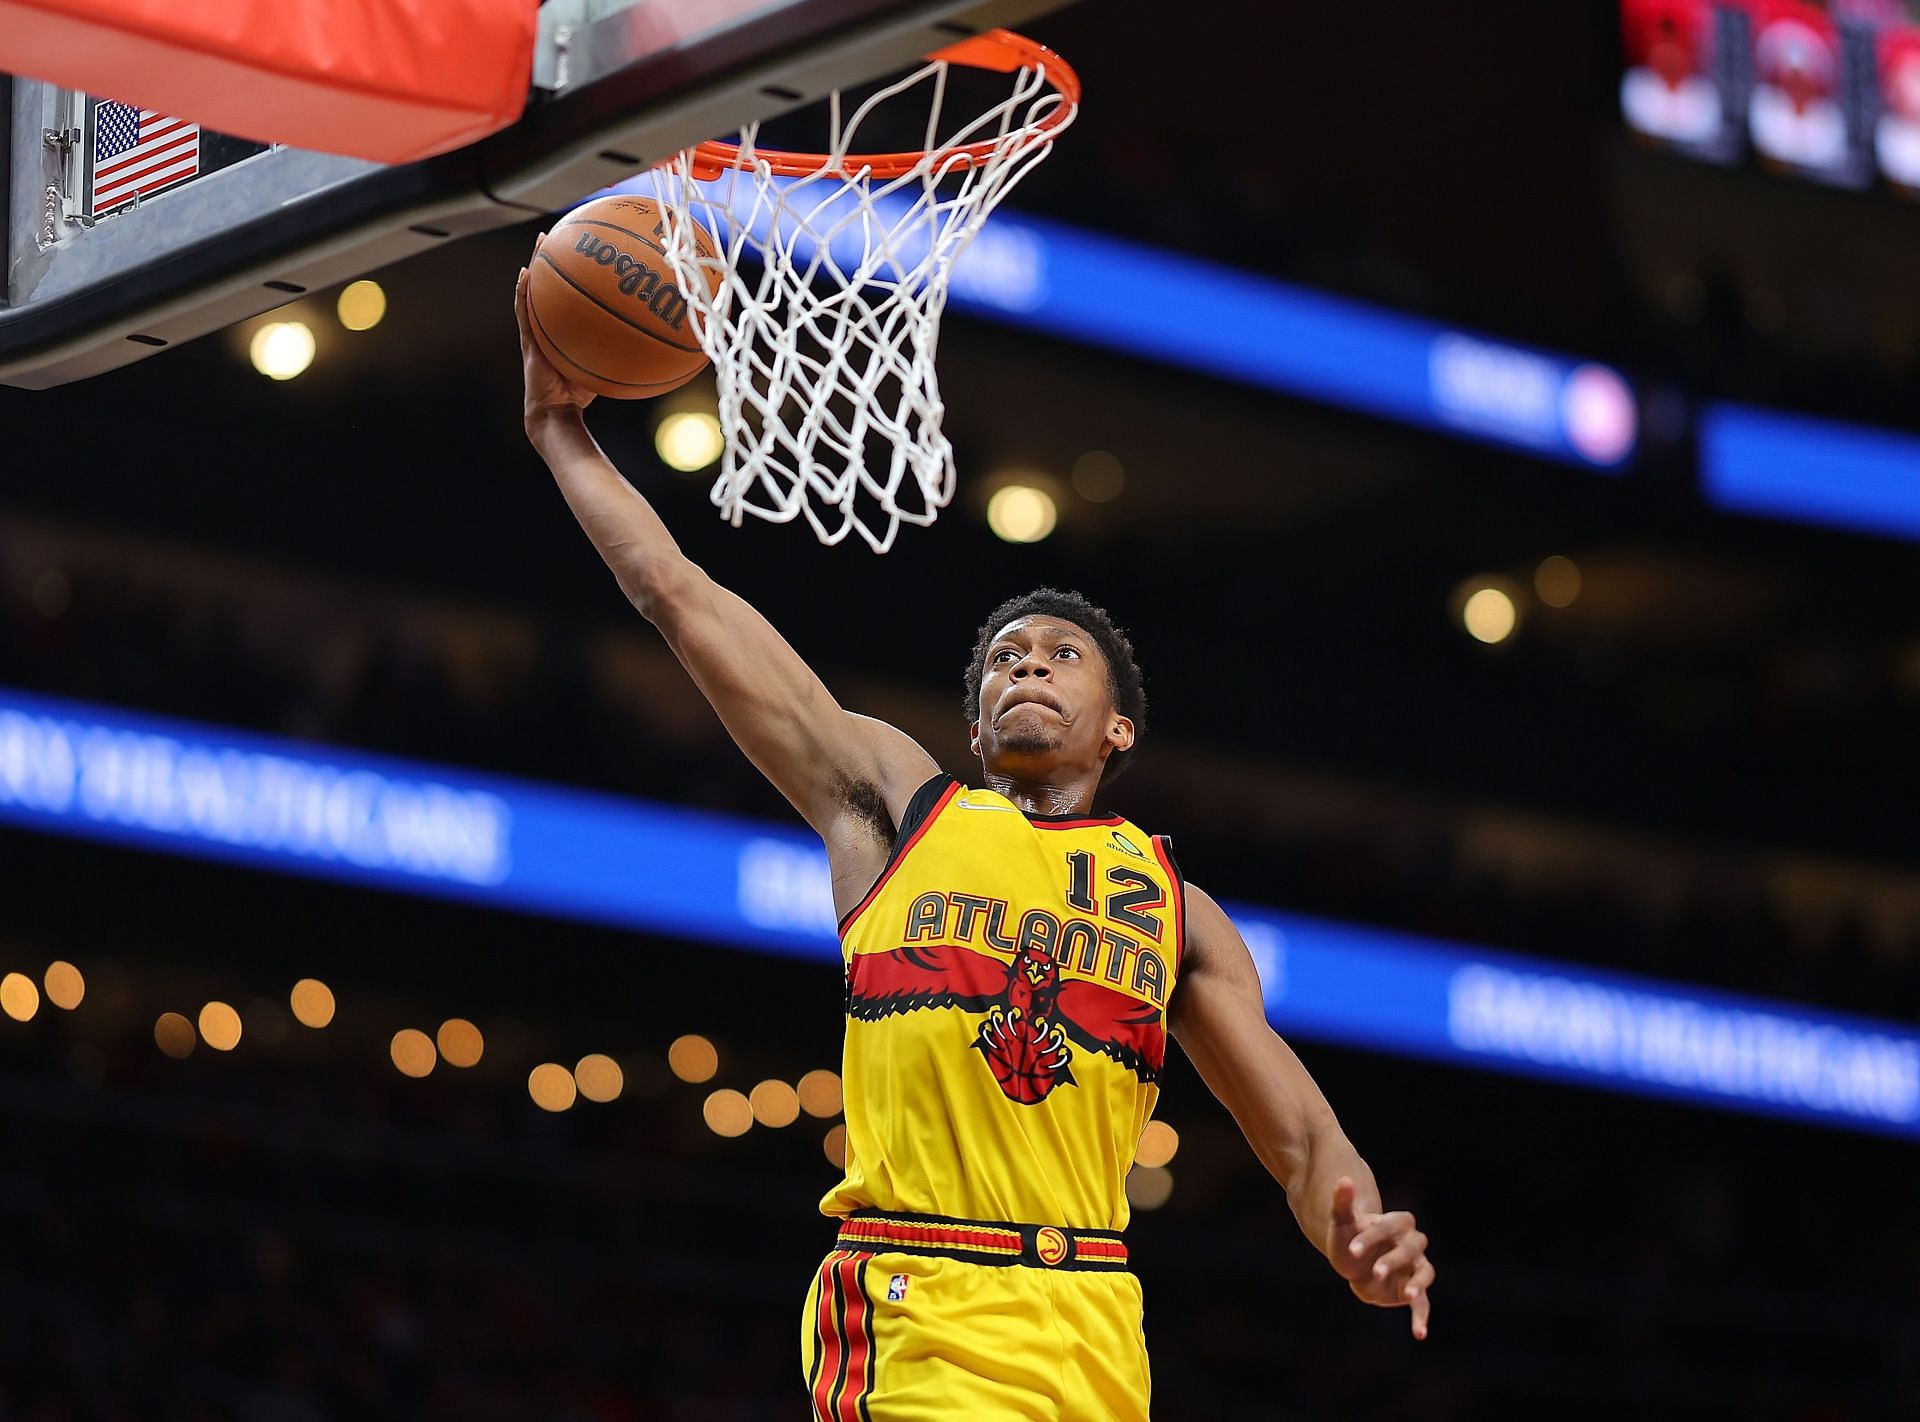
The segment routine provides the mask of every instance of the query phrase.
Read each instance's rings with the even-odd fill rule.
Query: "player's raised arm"
[[[830,844],[850,809],[857,814],[870,785],[897,823],[912,795],[938,768],[920,745],[890,725],[845,711],[799,655],[751,605],[713,580],[686,557],[649,502],[622,477],[584,426],[583,409],[595,397],[562,379],[531,338],[527,305],[527,271],[521,270],[515,297],[525,376],[525,425],[529,438],[549,466],[569,506],[633,605],[659,629],[745,754]]]
[[[1210,1088],[1234,1116],[1259,1158],[1284,1189],[1301,1229],[1362,1301],[1384,1307],[1409,1306],[1414,1337],[1426,1337],[1434,1269],[1426,1257],[1427,1240],[1408,1211],[1383,1212],[1372,1173],[1345,1135],[1327,1101],[1298,1058],[1266,1021],[1262,988],[1245,942],[1225,913],[1210,896],[1188,884],[1185,957],[1171,1009],[1171,1030]]]

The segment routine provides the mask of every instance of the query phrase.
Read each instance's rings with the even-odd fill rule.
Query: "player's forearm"
[[[1330,1225],[1335,1184],[1344,1177],[1353,1181],[1356,1188],[1355,1209],[1376,1213],[1382,1208],[1377,1185],[1371,1170],[1337,1124],[1330,1121],[1307,1142],[1303,1167],[1287,1188],[1289,1205],[1303,1233],[1313,1245],[1332,1260],[1332,1243]]]
[[[569,507],[631,602],[652,620],[662,589],[690,567],[677,543],[649,502],[623,477],[592,438],[578,409],[542,411],[527,417],[527,436],[549,467]]]

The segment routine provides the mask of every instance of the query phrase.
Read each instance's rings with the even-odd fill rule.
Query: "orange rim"
[[[1048,47],[1004,29],[992,29],[930,54],[926,60],[1007,73],[1022,69],[1040,71],[1063,100],[1026,132],[1037,137],[1048,134],[1068,123],[1081,99],[1079,77],[1067,62]],[[934,155],[925,150],[890,153],[849,154],[841,161],[845,172],[886,179],[902,176],[923,165],[930,156],[937,156],[938,165],[950,170],[970,167],[989,158],[1004,145],[1004,138],[956,146]],[[780,176],[803,177],[819,173],[833,158],[829,154],[756,148],[752,159]],[[708,181],[726,170],[748,167],[739,145],[713,139],[692,148],[694,177]]]

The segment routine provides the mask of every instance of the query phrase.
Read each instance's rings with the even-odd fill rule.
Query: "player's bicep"
[[[814,827],[823,831],[845,809],[850,793],[867,784],[878,790],[896,820],[916,787],[938,770],[929,755],[908,736],[887,724],[846,711],[805,661],[755,607],[690,564],[682,585],[657,602],[654,619],[674,652],[744,753]]]

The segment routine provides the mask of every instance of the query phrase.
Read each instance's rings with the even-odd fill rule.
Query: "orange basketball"
[[[562,376],[582,388],[619,400],[659,396],[684,384],[708,364],[697,337],[693,310],[665,255],[665,230],[658,203],[643,197],[613,196],[582,205],[552,229],[542,242],[529,272],[528,302],[535,340]],[[695,238],[703,258],[715,255],[711,234],[695,222]],[[719,286],[719,271],[702,269],[712,293]]]

